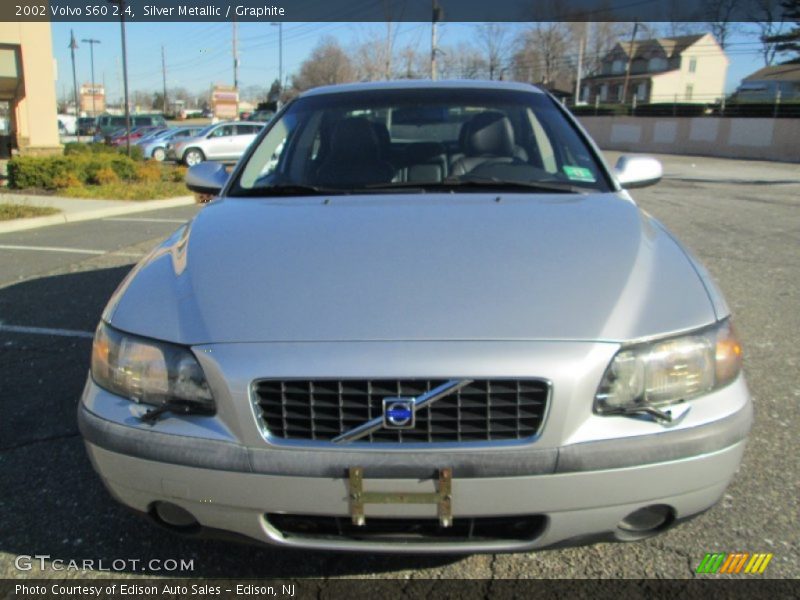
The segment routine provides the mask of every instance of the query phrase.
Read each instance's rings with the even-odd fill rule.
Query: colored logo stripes
[[[766,569],[773,556],[773,553],[707,553],[697,568],[695,573],[702,574],[737,574],[741,573],[750,574],[762,574]]]

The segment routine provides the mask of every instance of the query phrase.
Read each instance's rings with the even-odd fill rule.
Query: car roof
[[[424,80],[397,80],[393,81],[350,83],[316,87],[305,92],[299,96],[304,97],[330,94],[387,90],[436,90],[441,89],[445,90],[464,89],[493,90],[513,90],[540,94],[544,92],[530,84],[517,82],[478,80],[442,80],[438,81]]]

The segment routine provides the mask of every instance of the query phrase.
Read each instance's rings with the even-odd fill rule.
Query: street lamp
[[[96,108],[96,95],[95,82],[94,71],[93,52],[93,48],[95,44],[101,43],[100,40],[93,39],[89,38],[90,39],[82,39],[82,42],[90,44],[91,77],[92,83],[92,108],[93,116],[96,116],[97,113]]]
[[[273,26],[277,26],[279,30],[279,96],[277,102],[277,107],[280,108],[280,97],[283,91],[283,75],[282,52],[282,22],[272,22],[271,25]]]

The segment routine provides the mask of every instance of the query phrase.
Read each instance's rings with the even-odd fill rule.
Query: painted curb
[[[0,222],[0,233],[6,233],[32,229],[60,224],[105,218],[115,216],[190,205],[195,204],[194,196],[183,196],[164,200],[142,201],[130,201],[131,205],[109,207],[93,210],[74,212],[62,212],[61,214],[12,220],[7,222]]]

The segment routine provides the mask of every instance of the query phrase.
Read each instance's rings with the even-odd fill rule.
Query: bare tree
[[[481,46],[485,53],[488,70],[489,79],[494,79],[496,74],[500,75],[504,63],[507,58],[510,46],[510,39],[507,26],[501,23],[486,23],[477,27],[477,38]]]
[[[700,34],[704,33],[706,29],[703,23],[693,22],[664,22],[659,30],[659,37],[676,38],[674,37]]]
[[[134,90],[130,96],[130,101],[133,106],[143,110],[150,110],[153,106],[153,93],[140,90]]]
[[[466,42],[461,42],[456,46],[450,46],[439,49],[439,75],[444,78],[473,79],[485,78],[488,74],[488,63],[480,49]]]
[[[356,74],[350,59],[334,38],[330,37],[322,38],[312,52],[310,57],[301,64],[298,74],[292,76],[292,86],[299,91],[318,86],[354,81]]]
[[[517,50],[512,57],[512,66],[515,79],[539,83],[547,85],[554,82],[561,76],[567,74],[571,76],[577,56],[577,43],[570,27],[567,23],[552,22],[548,23],[538,23],[520,35],[517,39]]]
[[[388,0],[382,0],[385,23],[384,21],[385,31],[382,33],[373,27],[369,28],[365,36],[358,36],[362,39],[351,49],[351,57],[359,79],[371,81],[380,80],[388,80],[395,76],[395,43],[402,24],[402,17],[405,7],[405,0],[399,3]]]
[[[601,73],[602,62],[604,58],[614,47],[625,34],[628,28],[626,23],[616,22],[597,22],[592,24],[588,29],[586,46],[586,50],[584,58],[583,70],[586,75],[595,75]]]
[[[367,81],[375,81],[390,78],[386,70],[388,65],[391,65],[391,59],[387,54],[390,50],[389,46],[383,38],[373,30],[363,42],[359,42],[350,52],[351,60],[358,80]]]
[[[705,17],[709,19],[706,23],[722,49],[724,50],[731,34],[735,33],[738,28],[737,24],[734,20],[737,11],[739,7],[740,0],[706,0],[704,4],[704,9]]]
[[[413,46],[409,45],[399,50],[396,63],[398,63],[397,74],[398,78],[410,79],[423,77],[427,72],[429,68],[429,59],[428,55],[418,52]]]
[[[779,43],[775,39],[783,34],[786,28],[785,16],[779,0],[755,0],[751,7],[752,13],[748,16],[758,28],[762,45],[761,52],[766,67],[773,64],[779,51]]]

